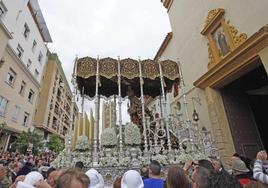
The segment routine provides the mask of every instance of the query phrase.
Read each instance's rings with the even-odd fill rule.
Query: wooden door
[[[228,89],[226,88],[221,90],[224,105],[232,135],[235,147],[237,153],[242,154],[252,159],[256,157],[256,153],[262,148],[262,144],[257,127],[253,113],[249,103],[247,95],[244,92],[233,89]]]

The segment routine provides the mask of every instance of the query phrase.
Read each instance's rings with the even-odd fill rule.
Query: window
[[[33,62],[29,59],[28,58],[27,67],[27,68],[31,68],[30,67],[32,63]]]
[[[42,58],[43,60],[43,56],[42,52],[40,52],[38,58],[38,60],[41,64]]]
[[[36,68],[35,70],[35,77],[38,78],[39,76],[39,72]]]
[[[29,119],[29,113],[25,112],[24,113],[22,125],[25,126],[27,126]]]
[[[34,94],[35,93],[31,90],[30,89],[28,96],[28,100],[31,104],[33,102]]]
[[[12,119],[13,121],[17,121],[18,115],[19,115],[20,107],[19,108],[16,104],[14,110],[12,114]]]
[[[19,43],[16,50],[17,50],[17,55],[20,59],[22,56],[24,51],[22,47],[20,45]]]
[[[25,38],[29,38],[28,37],[30,33],[30,30],[28,25],[27,24],[26,22],[24,25],[24,29],[23,34]]]
[[[7,11],[6,7],[5,6],[1,0],[0,5],[0,18],[4,16],[4,15]]]
[[[7,74],[6,81],[6,83],[10,85],[11,87],[13,85],[16,77],[16,73],[11,69],[10,69]]]
[[[35,51],[37,44],[38,43],[34,40],[33,39],[32,49],[33,53]]]
[[[27,84],[23,81],[22,80],[21,86],[19,92],[19,94],[23,96],[24,94],[25,89],[26,85]]]
[[[8,105],[8,100],[1,96],[0,97],[0,116],[4,116],[6,111],[7,103]]]

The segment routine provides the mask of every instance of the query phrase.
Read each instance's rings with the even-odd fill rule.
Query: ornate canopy
[[[149,95],[153,97],[160,95],[161,91],[160,72],[160,65],[162,70],[162,75],[164,79],[165,85],[165,90],[168,91],[172,88],[173,83],[179,81],[179,70],[178,65],[175,61],[167,60],[158,62],[153,60],[148,59],[139,61],[130,58],[119,60],[114,59],[109,57],[101,59],[97,59],[90,57],[86,57],[77,59],[76,64],[76,76],[78,87],[80,91],[84,90],[84,94],[90,97],[95,97],[95,91],[96,83],[99,83],[99,94],[103,96],[107,97],[118,94],[118,77],[120,74],[121,80],[121,93],[122,97],[126,96],[127,87],[130,86],[133,88],[136,96],[140,96],[140,74],[143,81],[143,85],[144,95]]]

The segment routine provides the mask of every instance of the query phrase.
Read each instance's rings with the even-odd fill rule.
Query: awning
[[[76,63],[76,78],[79,89],[81,93],[84,89],[84,94],[90,97],[95,97],[95,90],[97,75],[97,63],[99,66],[99,94],[103,96],[108,97],[114,95],[118,95],[118,76],[120,70],[121,78],[121,93],[122,97],[126,96],[127,87],[130,86],[134,89],[135,95],[139,97],[140,95],[140,80],[139,61],[129,58],[121,60],[117,60],[109,57],[97,60],[97,59],[90,57],[86,57],[82,58],[79,58]],[[172,86],[175,82],[179,82],[179,70],[178,65],[175,61],[167,60],[158,62],[150,59],[146,59],[141,61],[141,72],[143,81],[143,85],[144,95],[148,95],[153,97],[157,96],[161,94],[161,86],[160,77],[159,62],[162,70],[162,75],[164,80],[165,92],[172,90]],[[120,66],[120,69],[117,67]]]

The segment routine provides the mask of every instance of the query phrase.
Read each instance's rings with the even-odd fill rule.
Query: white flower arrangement
[[[131,162],[131,158],[127,156],[123,158],[121,162],[120,160],[120,165],[128,167],[129,166]]]
[[[114,157],[102,157],[101,159],[100,157],[100,162],[101,166],[106,167],[113,167],[118,166],[118,162],[116,158]]]
[[[125,144],[128,145],[133,146],[137,145],[136,146],[141,144],[141,137],[140,130],[137,125],[130,123],[131,124],[127,124],[125,128],[124,134]]]
[[[207,156],[201,152],[196,152],[194,153],[193,154],[193,159],[196,160],[207,159]]]
[[[114,129],[112,128],[108,128],[104,129],[104,130],[101,137],[101,142],[103,147],[112,147],[117,145],[117,137]]]
[[[86,151],[90,149],[90,145],[88,139],[85,135],[81,135],[83,136],[79,136],[76,142],[76,144],[75,149],[79,151]]]
[[[193,159],[192,155],[191,155],[187,153],[181,153],[183,154],[179,154],[179,155],[174,158],[176,158],[175,161],[181,163],[185,163],[186,161],[193,160]]]
[[[157,161],[163,165],[165,165],[169,164],[168,156],[166,155],[156,154],[158,155],[152,156],[152,160],[156,160]]]
[[[55,167],[56,168],[65,167],[69,165],[68,160],[66,158],[66,150],[64,150],[66,149],[62,150],[53,162],[51,162],[51,166]]]

